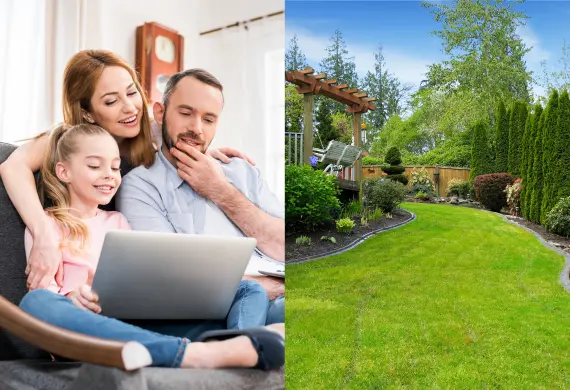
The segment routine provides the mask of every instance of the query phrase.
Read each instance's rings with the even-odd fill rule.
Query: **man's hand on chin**
[[[176,159],[177,168],[179,176],[200,195],[205,198],[212,200],[214,196],[225,192],[231,190],[232,186],[227,180],[223,171],[220,165],[216,163],[214,159],[200,152],[200,151],[184,142],[179,141],[170,151],[171,155]]]
[[[271,301],[285,294],[285,284],[283,279],[267,276],[245,276],[241,279],[249,279],[258,281],[265,289],[267,292]]]

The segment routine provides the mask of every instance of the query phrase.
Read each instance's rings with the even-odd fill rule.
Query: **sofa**
[[[249,389],[284,389],[284,370],[269,372],[250,369],[226,369],[222,370],[157,368],[151,367],[133,368],[124,363],[125,352],[129,345],[86,337],[51,326],[29,316],[17,307],[26,292],[24,237],[25,226],[12,204],[0,178],[0,390],[30,390],[34,389],[49,390],[102,390],[117,389],[122,390]],[[17,148],[10,144],[0,142],[0,165]],[[62,357],[73,351],[84,358],[65,361],[52,361],[50,354],[43,349]]]

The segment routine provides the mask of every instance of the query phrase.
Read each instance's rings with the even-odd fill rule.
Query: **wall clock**
[[[148,99],[147,103],[161,102],[163,93],[170,76],[184,69],[184,38],[176,31],[154,22],[151,22],[137,27],[136,34],[136,62],[135,66],[139,75],[139,79],[146,94]]]

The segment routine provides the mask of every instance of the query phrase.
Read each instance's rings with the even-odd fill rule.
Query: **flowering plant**
[[[311,156],[310,159],[310,164],[312,167],[316,167],[318,161],[318,157],[314,156]]]
[[[510,213],[514,216],[520,216],[520,196],[522,189],[522,179],[518,177],[512,185],[507,185],[504,191],[507,195],[507,203],[509,207]]]

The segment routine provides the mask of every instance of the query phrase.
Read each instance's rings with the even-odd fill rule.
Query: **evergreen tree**
[[[470,175],[470,181],[480,175],[489,173],[493,170],[492,167],[493,163],[488,141],[487,136],[487,130],[484,122],[478,121],[474,127],[472,150],[471,168]]]
[[[526,207],[525,198],[525,190],[527,186],[528,176],[528,162],[530,158],[530,148],[532,128],[533,114],[529,112],[526,118],[524,133],[522,141],[521,171],[520,177],[522,178],[522,188],[520,196],[520,204],[522,215],[524,216]]]
[[[531,186],[531,204],[529,217],[532,222],[540,223],[541,210],[543,190],[543,170],[542,166],[543,142],[543,136],[544,124],[548,111],[548,105],[538,119],[535,115],[535,122],[537,126],[535,130],[534,156],[532,170],[533,172]]]
[[[561,95],[559,101],[559,111],[557,127],[557,138],[556,145],[558,148],[558,153],[555,160],[557,167],[556,171],[557,175],[556,183],[558,192],[556,198],[556,203],[560,198],[570,196],[570,98],[567,90],[564,90]]]
[[[521,171],[522,141],[527,113],[526,104],[522,101],[514,101],[511,115],[509,132],[508,169],[508,173],[516,177],[520,177]]]
[[[300,70],[308,67],[307,61],[305,56],[298,44],[298,39],[296,33],[291,40],[285,54],[285,65],[287,71]]]
[[[496,111],[496,127],[495,144],[496,156],[495,154],[496,170],[499,173],[503,173],[508,171],[509,134],[509,122],[506,109],[503,101],[500,101]]]
[[[333,120],[332,117],[332,105],[330,99],[320,99],[316,114],[316,125],[317,133],[313,141],[314,148],[326,148],[329,142],[338,138],[339,134],[332,125]]]
[[[534,114],[532,115],[530,135],[528,141],[528,153],[527,157],[525,181],[523,181],[522,207],[523,217],[531,221],[532,196],[536,182],[536,177],[534,164],[536,153],[536,142],[538,135],[539,122],[544,110],[538,102],[534,109]]]
[[[555,181],[557,176],[556,171],[558,167],[556,162],[557,148],[556,143],[557,139],[556,135],[559,110],[559,98],[558,91],[554,90],[550,97],[547,108],[547,113],[543,127],[543,143],[542,158],[543,180],[543,185],[542,204],[540,214],[540,220],[543,224],[547,214],[555,204],[558,191]]]

